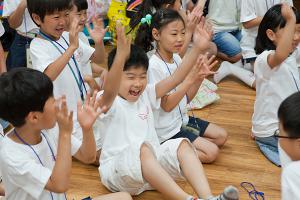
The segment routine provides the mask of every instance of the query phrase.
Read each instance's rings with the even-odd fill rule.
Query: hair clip
[[[150,14],[148,14],[143,18],[142,17],[141,22],[142,24],[147,23],[150,27],[151,23],[152,17]]]

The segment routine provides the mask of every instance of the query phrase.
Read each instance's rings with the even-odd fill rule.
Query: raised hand
[[[77,118],[79,123],[83,130],[88,130],[92,129],[92,127],[97,118],[102,112],[105,108],[100,109],[98,103],[96,100],[97,91],[96,90],[93,94],[92,98],[89,93],[87,95],[85,99],[84,105],[83,106],[80,100],[77,105]]]
[[[62,133],[66,134],[66,133],[71,135],[73,128],[73,112],[68,113],[68,110],[66,102],[66,98],[67,97],[63,96],[61,98],[57,100],[55,108],[56,110],[56,115],[58,126],[59,126],[60,134]]]
[[[191,11],[193,12],[188,11],[187,15],[187,19],[186,24],[187,30],[193,33],[194,32],[197,25],[200,21],[203,14],[203,9],[201,5],[199,4]]]
[[[90,35],[96,44],[97,43],[102,43],[103,37],[104,39],[105,34],[107,31],[108,27],[104,28],[103,20],[101,18],[97,17],[93,17],[92,20],[93,27],[92,29],[89,23],[86,23],[86,26]]]
[[[79,46],[79,40],[78,35],[81,29],[80,25],[79,24],[79,20],[76,16],[76,18],[72,19],[72,22],[70,26],[69,37],[70,47],[75,48],[73,49],[77,49]]]
[[[117,22],[116,26],[117,40],[117,55],[122,57],[122,58],[126,60],[128,59],[130,55],[131,43],[131,38],[130,36],[126,36],[125,31],[125,29],[120,22]]]
[[[281,13],[284,19],[288,20],[286,21],[292,20],[296,20],[296,17],[294,12],[291,6],[290,7],[287,3],[283,3],[281,9]]]
[[[201,17],[201,19],[197,26],[196,27],[195,32],[194,30],[193,41],[194,45],[198,47],[199,49],[203,51],[207,49],[208,49],[209,46],[212,38],[213,33],[211,25],[208,23],[206,23],[205,17]]]

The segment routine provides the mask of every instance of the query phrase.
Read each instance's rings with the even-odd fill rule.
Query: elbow
[[[87,156],[85,160],[84,164],[91,164],[96,162],[96,152],[95,154],[91,156]]]
[[[67,183],[62,181],[58,181],[54,183],[55,187],[51,192],[59,193],[63,193],[67,192],[67,191],[69,188],[69,183]]]
[[[171,112],[173,109],[169,106],[161,106],[161,108],[162,108],[164,112]]]
[[[9,26],[13,29],[17,29],[20,25],[21,27],[21,23],[18,23],[14,22],[9,16],[8,20]]]

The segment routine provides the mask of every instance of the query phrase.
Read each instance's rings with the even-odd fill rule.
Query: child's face
[[[139,67],[135,68],[132,67],[127,70],[123,71],[120,88],[119,93],[119,95],[125,99],[130,102],[134,102],[138,100],[139,97],[143,92],[147,84],[147,72],[143,67]]]
[[[47,14],[44,18],[44,20],[42,20],[37,16],[33,17],[36,22],[40,27],[41,31],[54,39],[57,40],[61,37],[62,33],[66,30],[67,27],[66,27],[69,22],[69,10],[64,10],[66,11],[56,11],[55,13],[48,15]]]
[[[39,124],[42,126],[39,128],[44,129],[50,129],[54,127],[56,122],[56,108],[55,110],[56,103],[56,99],[55,101],[54,97],[50,97],[46,102],[44,106],[44,108],[43,112],[39,112],[38,117],[39,115]]]
[[[181,20],[177,20],[170,23],[165,26],[159,31],[155,29],[153,29],[153,34],[155,39],[158,43],[158,46],[159,50],[163,50],[168,52],[171,53],[178,53],[181,49],[184,43],[185,39],[185,28],[184,24]]]
[[[293,49],[297,48],[298,44],[299,46],[300,40],[300,24],[296,24],[295,33],[294,32],[293,43]]]
[[[280,146],[293,161],[297,161],[300,160],[300,139],[295,139],[283,138],[279,138],[279,140]],[[282,136],[288,136],[286,132],[283,129],[282,125],[280,123],[279,129],[281,137]]]
[[[85,24],[87,20],[87,10],[83,10],[79,11],[78,10],[77,6],[74,5],[71,10],[70,13],[69,18],[70,16],[70,24],[72,20],[72,19],[77,18],[79,18],[79,24],[81,27],[81,31],[83,31]]]

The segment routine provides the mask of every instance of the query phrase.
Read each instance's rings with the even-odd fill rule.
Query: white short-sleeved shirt
[[[300,188],[300,161],[295,161],[293,162],[292,162],[284,168],[283,169],[281,177],[281,182],[282,200],[295,200],[300,199],[300,192],[299,194]]]
[[[220,0],[210,0],[209,7],[209,11],[207,17],[206,15],[207,20],[211,23],[213,27],[214,33],[225,31],[232,31],[240,29],[241,24],[240,23],[241,0],[226,0],[228,1]]]
[[[26,8],[22,23],[16,30],[22,32],[22,33],[31,32],[36,33],[38,32],[38,28],[31,18],[27,8]],[[7,17],[11,15],[17,8],[21,1],[22,0],[4,0],[3,9],[3,17]]]
[[[168,139],[177,134],[180,130],[183,123],[187,124],[189,119],[187,111],[187,98],[185,97],[180,101],[179,106],[177,106],[170,112],[165,112],[161,107],[153,110],[154,114],[156,132],[157,132],[160,142],[162,142]],[[182,61],[178,54],[174,54],[173,57],[174,63],[166,63],[155,54],[149,59],[148,80],[149,84],[155,84],[168,77],[176,71]],[[176,91],[177,90],[172,90],[170,94]]]
[[[265,51],[258,56],[255,62],[254,67],[254,72],[256,80],[256,98],[254,106],[254,111],[252,119],[252,131],[256,137],[268,137],[273,135],[275,130],[277,130],[279,121],[278,122],[277,112],[279,107],[283,100],[292,94],[298,91],[298,88],[300,88],[299,75],[298,69],[296,63],[296,59],[300,54],[299,49],[296,49],[281,65],[276,67],[272,69],[268,64],[267,59],[270,54],[276,51]]]
[[[154,124],[154,119],[152,109],[160,106],[160,99],[156,99],[155,85],[148,85],[143,93],[136,102],[129,102],[121,97],[117,96],[112,105],[110,109],[99,122],[100,131],[102,142],[102,148],[100,160],[100,166],[104,165],[115,158],[127,148],[131,146],[139,147],[142,143],[148,143],[155,149],[160,146],[158,139],[155,129]]]
[[[86,75],[92,75],[92,70],[91,63],[90,61],[85,64],[87,65],[82,67],[83,71],[83,74]],[[90,46],[90,45],[89,41],[87,37],[83,32],[79,32],[78,36],[81,41],[88,46]]]
[[[241,3],[241,17],[240,21],[243,22],[241,23],[250,21],[258,17],[263,17],[268,10],[273,6],[279,3],[286,2],[291,5],[293,5],[293,4],[292,0],[242,0]],[[243,56],[244,59],[248,58],[252,58],[257,56],[254,49],[255,47],[257,34],[258,30],[258,26],[248,29],[243,28],[242,31],[241,47]]]
[[[5,30],[3,26],[1,20],[0,22],[0,37],[4,35],[3,34],[5,33]]]
[[[1,169],[3,176],[3,183],[4,183],[6,199],[17,200],[49,199],[52,199],[49,191],[45,190],[45,187],[52,173],[53,168],[55,164],[49,145],[50,145],[55,156],[57,155],[58,139],[58,129],[57,126],[51,131],[43,131],[44,135],[46,136],[47,140],[42,135],[42,141],[38,144],[32,146],[40,158],[44,166],[42,166],[38,158],[29,146],[15,142],[5,135],[1,145],[0,156]],[[74,155],[79,150],[81,143],[75,137],[71,137],[71,154]],[[52,193],[55,200],[65,200],[64,194],[60,194]],[[47,143],[48,140],[49,146]]]
[[[0,151],[1,149],[1,145],[2,147],[1,143],[4,137],[4,133],[3,128],[0,123]],[[0,179],[2,179],[1,166],[0,164]]]

